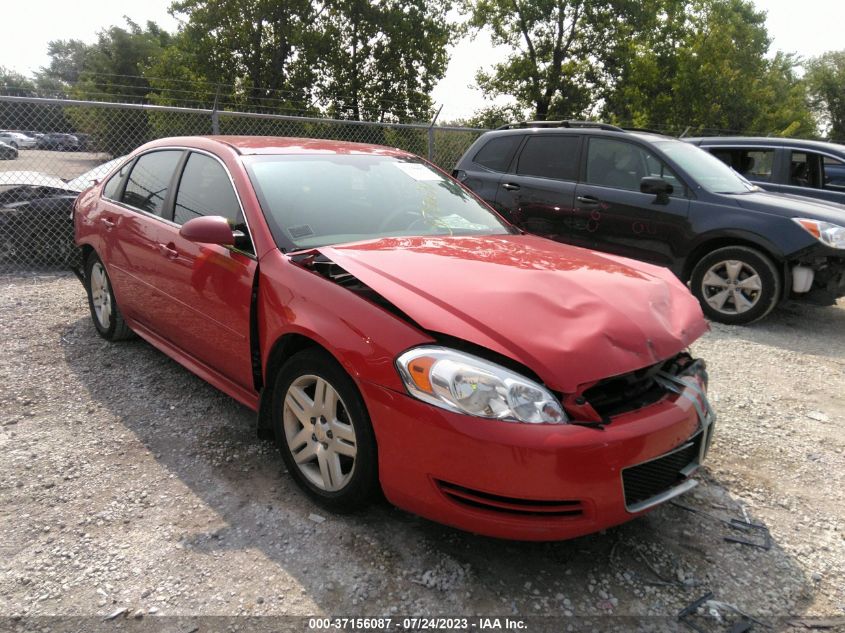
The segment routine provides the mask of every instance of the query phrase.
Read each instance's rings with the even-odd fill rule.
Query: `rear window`
[[[483,166],[495,171],[505,172],[509,166],[514,150],[523,137],[519,135],[507,135],[494,138],[487,142],[475,156],[473,160],[475,163]]]
[[[131,164],[131,160],[115,174],[111,177],[104,187],[103,192],[103,196],[112,200],[116,199],[120,185],[128,170]]]
[[[580,137],[568,135],[550,135],[546,136],[533,136],[529,138],[524,147],[518,160],[517,173],[523,175],[574,181],[577,177],[580,143]]]

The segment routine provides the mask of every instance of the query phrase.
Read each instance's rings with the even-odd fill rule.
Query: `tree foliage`
[[[845,50],[841,51],[831,51],[809,61],[806,66],[806,79],[812,106],[829,130],[829,134],[831,138],[840,142],[845,142]]]
[[[490,29],[493,44],[510,46],[513,51],[504,61],[493,66],[492,70],[480,70],[476,78],[479,86],[488,96],[513,95],[519,105],[533,109],[537,119],[543,120],[550,116],[566,118],[579,115],[589,110],[593,96],[590,88],[597,78],[598,64],[613,39],[620,21],[616,19],[617,3],[606,0],[478,0],[464,5],[469,17],[469,27],[476,30]]]
[[[815,120],[808,107],[804,86],[795,72],[796,58],[779,53],[767,59],[770,41],[765,24],[765,13],[757,10],[750,0],[594,0],[475,0],[466,3],[472,29],[490,28],[494,43],[511,46],[514,52],[503,62],[478,74],[478,84],[488,96],[514,95],[518,107],[532,109],[536,118],[600,117],[628,125],[679,132],[685,128],[810,135],[815,133]]]
[[[281,111],[290,114],[324,112],[340,118],[402,121],[427,119],[431,113],[430,91],[444,74],[447,61],[446,46],[453,32],[445,17],[452,0],[323,0],[176,0],[170,10],[185,21],[173,47],[159,58],[149,74],[169,79],[151,80],[163,99],[173,99],[184,86],[173,85],[173,78],[221,87],[223,100],[228,104]]]
[[[772,60],[766,58],[770,43],[765,24],[765,13],[757,11],[749,0],[655,0],[640,33],[628,40],[620,57],[617,79],[604,88],[605,116],[639,127],[662,127],[679,132],[686,128],[755,133],[814,133],[815,122],[807,106],[803,88],[794,72],[795,58],[778,53]]]

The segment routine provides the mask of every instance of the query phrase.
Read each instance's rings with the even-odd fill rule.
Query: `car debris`
[[[771,535],[767,526],[751,522],[748,518],[743,507],[743,513],[746,519],[739,519],[735,518],[725,519],[699,509],[691,507],[674,500],[671,504],[685,511],[701,515],[724,524],[733,529],[747,532],[754,531],[762,535],[762,542],[756,541],[751,541],[731,536],[724,536],[725,541],[759,548],[767,551],[771,549],[772,543]]]
[[[123,607],[116,610],[110,614],[103,618],[103,621],[111,621],[116,619],[121,616],[125,616],[129,611],[129,607]]]
[[[677,620],[687,627],[699,633],[706,633],[706,629],[699,626],[692,618],[699,614],[699,610],[703,610],[705,615],[720,623],[731,624],[728,633],[744,633],[752,629],[754,624],[771,630],[771,625],[753,617],[732,604],[714,599],[713,591],[709,591],[686,606],[678,613]],[[726,623],[721,611],[726,611],[738,615],[739,619],[731,623]]]

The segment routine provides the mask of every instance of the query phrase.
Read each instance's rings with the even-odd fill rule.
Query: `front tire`
[[[88,295],[89,307],[94,325],[99,335],[112,342],[132,337],[132,331],[124,320],[115,299],[110,280],[102,262],[96,253],[92,252],[86,261],[85,272],[85,284]]]
[[[301,351],[287,360],[276,376],[273,391],[273,427],[277,443],[289,472],[296,482],[316,503],[333,512],[346,513],[366,507],[376,496],[379,489],[377,466],[377,451],[374,433],[362,398],[354,382],[332,356],[321,349],[312,348]]]
[[[747,324],[761,319],[768,315],[777,304],[781,294],[781,279],[777,268],[768,256],[753,248],[742,246],[730,246],[717,249],[704,256],[694,267],[690,282],[691,290],[699,301],[706,316],[712,320],[723,323],[736,325]]]

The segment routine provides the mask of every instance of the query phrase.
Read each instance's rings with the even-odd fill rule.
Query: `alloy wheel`
[[[102,264],[99,261],[94,263],[91,269],[91,278],[90,282],[91,298],[95,314],[99,324],[105,331],[110,327],[112,316],[112,304],[108,278]]]
[[[703,276],[701,284],[703,297],[713,309],[723,314],[730,315],[741,314],[753,308],[759,301],[762,294],[762,281],[756,270],[747,263],[739,260],[726,260],[717,263],[710,267]]]
[[[283,410],[283,423],[286,441],[291,455],[302,474],[317,488],[330,492],[338,491],[344,488],[350,480],[354,471],[357,448],[355,430],[351,422],[347,408],[333,386],[323,378],[311,374],[298,377],[289,387],[285,396]]]

